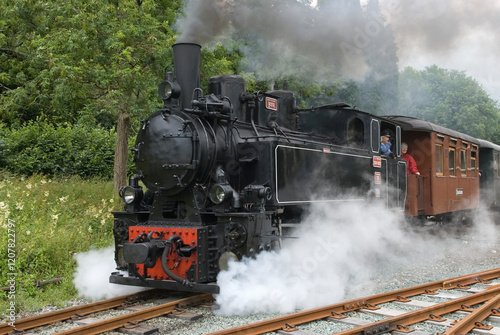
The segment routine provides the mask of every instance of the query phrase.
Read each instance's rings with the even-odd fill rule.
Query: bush
[[[112,131],[86,125],[64,125],[56,127],[46,122],[31,122],[26,126],[19,129],[4,130],[0,136],[0,149],[3,153],[0,159],[0,166],[12,172],[28,175],[39,174],[50,176],[72,176],[77,175],[83,177],[94,176],[104,178],[112,178],[113,174],[114,150],[116,134]]]

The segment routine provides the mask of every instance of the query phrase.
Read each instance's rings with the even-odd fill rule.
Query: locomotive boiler
[[[184,43],[174,45],[175,76],[168,72],[159,87],[159,94],[164,103],[163,107],[141,122],[133,152],[137,171],[119,192],[125,204],[123,211],[114,212],[115,259],[118,271],[111,274],[110,283],[198,292],[218,293],[219,288],[216,284],[217,274],[228,267],[229,262],[279,248],[285,226],[300,223],[302,215],[313,202],[324,202],[332,207],[347,202],[378,201],[384,207],[392,206],[402,211],[405,203],[406,173],[405,161],[399,158],[401,130],[395,123],[355,109],[345,104],[335,104],[307,109],[297,109],[293,92],[276,87],[268,92],[247,93],[244,79],[233,74],[211,77],[206,95],[200,87],[200,45]],[[380,156],[380,136],[382,131],[390,133],[395,157]]]

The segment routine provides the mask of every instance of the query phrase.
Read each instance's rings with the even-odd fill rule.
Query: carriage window
[[[471,175],[472,177],[476,177],[476,153],[477,152],[473,151],[471,153]]]
[[[435,149],[436,169],[436,175],[443,175],[443,146],[440,144],[436,144]]]
[[[462,177],[466,177],[467,176],[466,163],[466,152],[465,150],[461,150],[460,153],[460,157],[461,175]]]
[[[450,176],[454,176],[456,175],[455,170],[455,148],[451,147],[449,149],[449,174]]]
[[[362,120],[358,118],[354,118],[348,121],[347,130],[347,136],[348,144],[351,146],[356,146],[361,147],[364,143],[364,126]]]
[[[497,177],[499,176],[499,170],[500,158],[499,153],[494,153],[494,176]]]

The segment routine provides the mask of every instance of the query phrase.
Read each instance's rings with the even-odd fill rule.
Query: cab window
[[[362,120],[358,118],[354,118],[350,120],[349,119],[347,126],[347,137],[348,145],[353,146],[361,147],[364,143],[364,125]]]

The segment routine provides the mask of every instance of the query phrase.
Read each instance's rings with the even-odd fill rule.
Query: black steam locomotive
[[[244,79],[230,74],[210,78],[208,94],[204,94],[199,83],[200,45],[174,44],[175,80],[172,73],[167,73],[164,81],[159,86],[159,93],[165,105],[143,122],[133,150],[137,171],[120,193],[125,203],[124,211],[114,213],[115,258],[119,272],[112,273],[109,281],[113,283],[187,291],[217,293],[219,289],[215,283],[218,272],[227,268],[229,261],[250,257],[262,251],[279,248],[284,226],[299,223],[302,215],[313,202],[322,202],[336,206],[345,202],[379,201],[382,206],[404,211],[406,180],[406,162],[399,158],[401,130],[396,123],[357,110],[345,104],[334,104],[308,109],[297,109],[293,93],[284,88],[258,93],[247,93]],[[380,154],[380,136],[382,132],[390,133],[396,158],[385,157]]]

